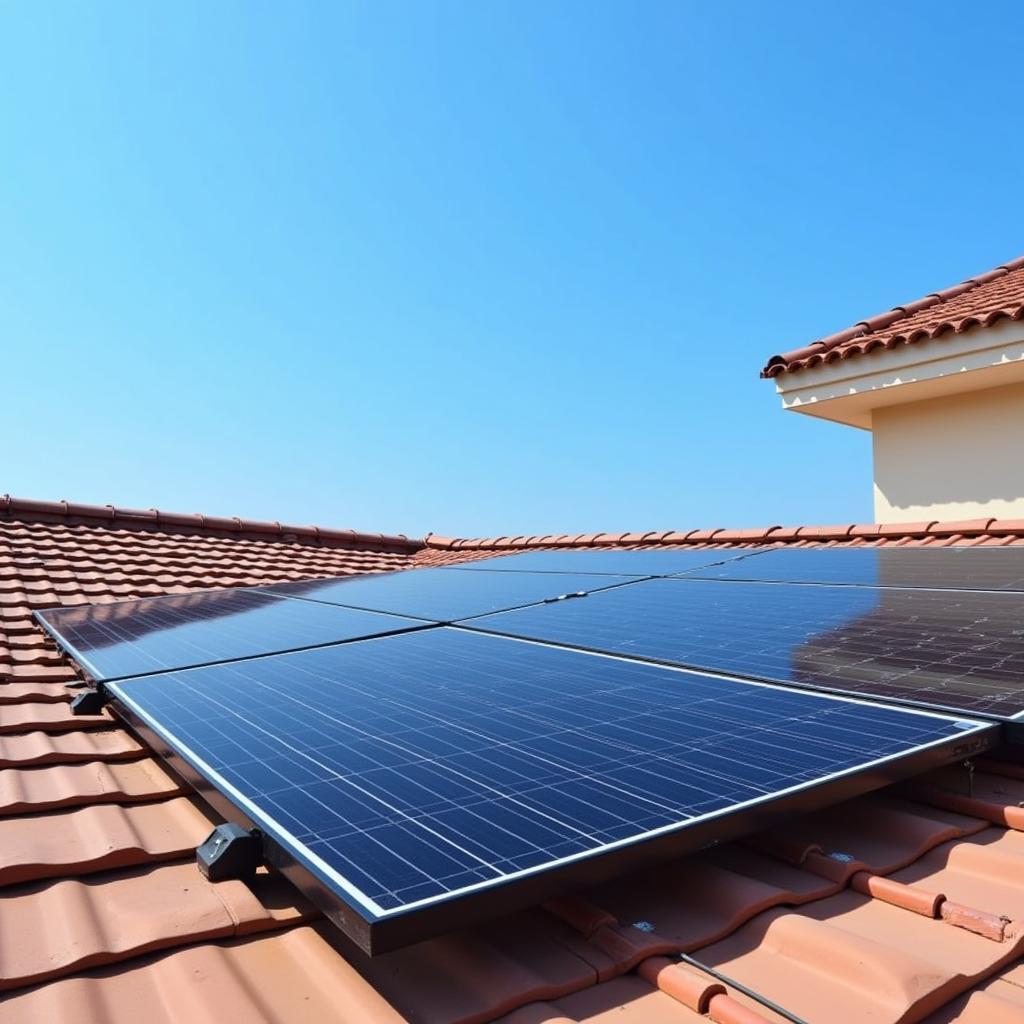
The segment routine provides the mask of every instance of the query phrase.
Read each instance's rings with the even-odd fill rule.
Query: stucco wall
[[[877,522],[906,522],[926,519],[949,520],[987,516],[1024,519],[1024,383],[876,409],[872,412],[875,514]]]

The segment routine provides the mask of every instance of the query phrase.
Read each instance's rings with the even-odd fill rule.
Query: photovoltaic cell
[[[557,598],[570,593],[585,592],[627,581],[630,577],[596,576],[579,574],[531,573],[455,572],[439,568],[427,568],[388,573],[286,583],[260,588],[263,593],[386,612],[440,622],[455,620]]]
[[[1024,591],[1024,547],[902,548],[865,548],[781,549],[764,552],[756,557],[732,561],[716,566],[692,570],[689,575],[710,579],[859,585],[863,586],[1008,591]]]
[[[98,681],[271,653],[313,645],[358,639],[425,625],[418,621],[393,616],[276,598],[251,589],[208,591],[100,605],[84,605],[36,612],[38,619],[68,653]]]
[[[675,574],[748,556],[756,550],[705,549],[695,550],[661,548],[645,550],[540,550],[502,556],[445,567],[447,571],[518,571],[627,575],[644,577]]]
[[[345,645],[116,682],[107,689],[333,893],[370,923],[418,913],[441,901],[471,898],[544,872],[683,830],[717,815],[731,814],[926,750],[948,761],[966,737],[987,735],[985,727],[923,712],[874,706],[840,698],[710,676],[443,627]]]
[[[468,624],[475,628],[566,645],[753,677],[923,703],[970,713],[1009,717],[1024,711],[1024,597],[1017,594],[790,585],[669,579],[643,581],[566,602],[483,617]]]

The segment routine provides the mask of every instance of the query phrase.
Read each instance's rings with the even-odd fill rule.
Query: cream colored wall
[[[908,522],[922,520],[952,520],[981,517],[1024,518],[1024,382],[875,409],[871,413],[874,459],[875,522]]]

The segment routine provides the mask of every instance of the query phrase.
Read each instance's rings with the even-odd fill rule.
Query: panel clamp
[[[235,823],[229,822],[217,826],[196,850],[197,866],[201,874],[211,882],[251,878],[263,861],[262,835],[258,829],[246,829]]]

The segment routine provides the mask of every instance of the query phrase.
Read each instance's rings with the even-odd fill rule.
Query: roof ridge
[[[428,534],[424,542],[426,549],[445,550],[498,550],[503,551],[542,547],[596,547],[632,545],[641,546],[672,546],[713,543],[719,545],[730,543],[741,546],[759,543],[788,543],[866,538],[980,536],[989,533],[1000,536],[1024,536],[1024,520],[983,517],[977,519],[876,524],[854,523],[831,525],[774,526],[743,529],[716,528],[681,531],[654,531],[634,533],[556,534],[508,537],[457,538]]]
[[[174,513],[152,508],[144,510],[68,502],[62,499],[56,502],[14,497],[6,493],[0,496],[0,517],[15,518],[33,518],[39,520],[92,520],[109,526],[114,525],[151,529],[161,532],[172,532],[183,529],[193,532],[208,533],[258,534],[272,536],[285,540],[305,539],[320,542],[379,547],[417,551],[425,547],[425,541],[401,535],[372,534],[348,529],[325,528],[314,525],[302,526],[230,517],[207,516],[201,513]]]
[[[820,356],[858,338],[868,337],[876,332],[894,325],[926,309],[945,303],[951,299],[1015,272],[1024,269],[1024,255],[1006,262],[993,269],[968,278],[957,284],[929,294],[919,299],[896,306],[887,311],[861,320],[851,327],[816,340],[808,345],[771,356],[761,371],[761,377],[766,378],[774,377],[790,368],[791,364],[800,363],[813,356]]]

